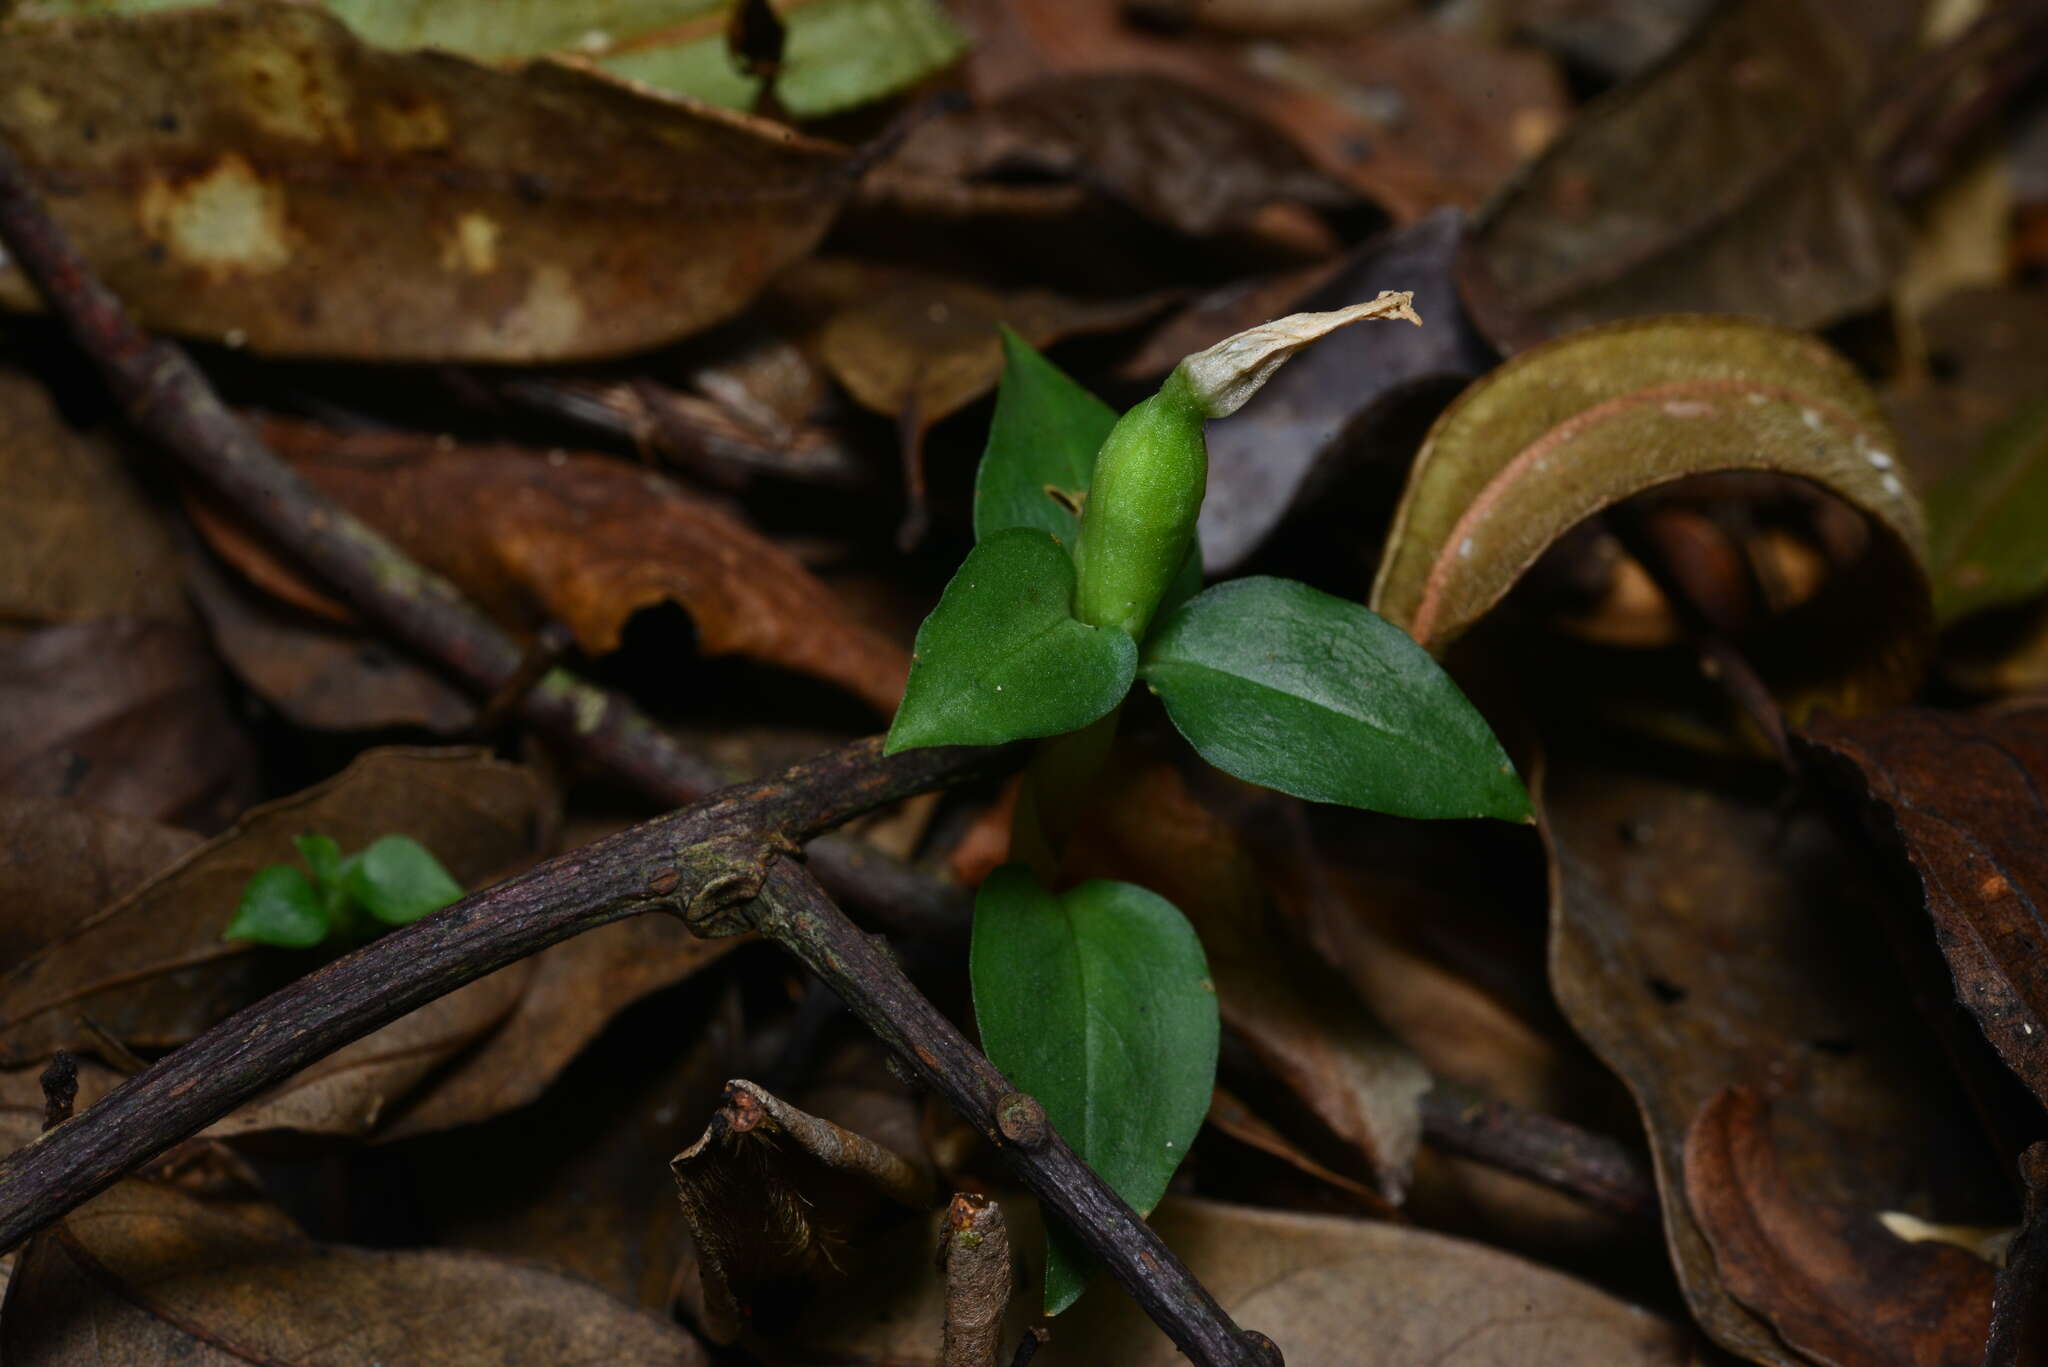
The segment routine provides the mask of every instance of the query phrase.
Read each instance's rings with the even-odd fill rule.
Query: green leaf
[[[330,837],[319,833],[309,832],[293,838],[292,844],[306,861],[312,872],[312,881],[316,888],[323,891],[332,888],[339,888],[342,882],[343,864],[340,846]]]
[[[1092,880],[1057,896],[1043,889],[1024,865],[1007,865],[988,877],[977,896],[971,948],[972,996],[985,1051],[1014,1085],[1037,1098],[1060,1135],[1136,1210],[1147,1214],[1157,1203],[1199,1129],[1210,1103],[1220,1038],[1217,1001],[1200,942],[1184,916],[1164,898],[1131,884]],[[1048,1315],[1065,1309],[1083,1290],[1090,1262],[1070,1233],[1060,1228],[1049,1241],[1045,1302]]]
[[[1072,552],[1080,521],[1074,510],[1090,485],[1095,458],[1118,416],[1111,408],[1065,374],[1006,326],[1001,332],[1005,361],[987,445],[977,472],[974,505],[974,530],[978,541],[1011,527],[1035,528],[1053,534]],[[1047,491],[1057,489],[1065,501]]]
[[[290,948],[308,948],[318,944],[327,936],[330,923],[317,893],[303,874],[289,865],[271,865],[262,869],[248,880],[234,916],[221,938],[228,941],[243,940]]]
[[[380,838],[347,862],[344,878],[347,890],[355,902],[380,922],[395,926],[408,924],[463,897],[463,889],[424,846],[406,836],[390,835]]]
[[[1044,531],[1011,528],[987,537],[971,552],[918,632],[908,686],[885,745],[886,753],[920,747],[963,744],[989,745],[1066,733],[1086,726],[1117,706],[1127,692],[1135,674],[1137,649],[1125,632],[1088,627],[1071,616],[1075,574],[1072,560]]]
[[[2048,479],[2048,400],[2028,405],[1992,432],[1973,459],[1938,486],[1927,502],[1937,617],[1945,623],[1987,608],[2027,601],[2048,589]]]
[[[1529,819],[1529,799],[1510,761],[1483,718],[1430,656],[1405,633],[1364,607],[1288,580],[1256,576],[1220,585],[1193,599],[1160,628],[1150,644],[1140,675],[1162,699],[1174,724],[1207,761],[1234,776],[1302,798],[1412,817],[1493,817],[1514,821]]]

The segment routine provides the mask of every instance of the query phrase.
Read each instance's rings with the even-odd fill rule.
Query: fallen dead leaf
[[[1566,1017],[1633,1091],[1650,1134],[1672,1263],[1695,1319],[1721,1345],[1758,1363],[1803,1367],[1803,1360],[1724,1284],[1683,1187],[1685,1135],[1702,1109],[1729,1085],[1769,1086],[1778,1160],[1807,1202],[1851,1211],[1903,1210],[1945,1222],[1999,1224],[2004,1196],[1954,1081],[1953,1065],[1933,1048],[1878,927],[1891,899],[1816,809],[1647,775],[1639,767],[1589,756],[1552,764],[1540,783],[1539,806],[1553,861],[1552,985]],[[1878,1313],[1843,1285],[1843,1314]]]
[[[1870,810],[1871,822],[1885,846],[1907,860],[1955,983],[1956,994],[2004,1060],[2038,1098],[2048,1098],[2048,932],[2038,911],[2048,900],[2048,804],[2048,709],[2014,710],[1978,718],[1917,709],[1858,719],[1817,718],[1801,733],[1804,740],[1835,762],[1828,769],[1845,790]]]
[[[1786,1341],[1815,1360],[1839,1367],[1971,1367],[1980,1362],[1990,1321],[1993,1275],[1992,1265],[1950,1244],[1899,1240],[1868,1210],[1846,1210],[1813,1202],[1788,1180],[1772,1138],[1768,1105],[1753,1087],[1723,1089],[1697,1115],[1684,1141],[1684,1191],[1727,1289],[1769,1320]]]
[[[1799,329],[1821,325],[1882,300],[1903,255],[1904,235],[1897,211],[1856,149],[1858,101],[1881,77],[1877,57],[1827,9],[1808,0],[1743,0],[1720,8],[1678,51],[1579,116],[1478,223],[1461,266],[1464,294],[1480,327],[1505,350],[1622,317],[1680,311],[1744,312]]]
[[[8,436],[0,448],[0,599],[0,620],[34,623],[72,622],[117,617],[178,622],[189,620],[173,544],[160,514],[143,496],[114,443],[104,436],[79,433],[66,424],[40,383],[14,370],[0,370],[0,422]]]
[[[101,277],[147,326],[226,341],[268,353],[369,359],[530,361],[615,355],[674,340],[737,312],[775,271],[816,245],[852,184],[846,151],[737,114],[662,99],[591,71],[546,61],[504,72],[440,53],[403,53],[365,45],[317,7],[233,3],[123,18],[13,23],[0,50],[0,133],[21,152],[59,224]],[[21,309],[33,299],[17,273],[0,274],[0,301]]]
[[[113,812],[209,831],[221,829],[257,796],[257,755],[247,734],[228,708],[224,677],[197,630],[186,624],[126,617],[56,625],[0,641],[0,712],[9,722],[0,732],[0,791],[67,798]]]
[[[76,926],[0,980],[0,1063],[19,1065],[67,1048],[93,1053],[99,1038],[86,1022],[129,1047],[157,1049],[179,1045],[309,963],[305,956],[220,940],[248,878],[268,864],[298,862],[290,841],[309,830],[329,835],[350,852],[385,834],[404,833],[426,845],[464,886],[472,888],[535,857],[548,837],[550,799],[533,773],[468,750],[416,751],[395,749],[369,752],[334,779],[292,797],[254,809],[237,826]]]
[[[195,833],[136,818],[105,812],[66,799],[0,794],[0,910],[0,964],[11,968],[202,843]]]
[[[131,1179],[87,1204],[39,1241],[10,1285],[0,1342],[9,1362],[31,1367],[179,1361],[205,1367],[250,1363],[368,1367],[378,1362],[421,1361],[464,1365],[609,1363],[699,1367],[708,1361],[696,1341],[671,1324],[640,1313],[581,1283],[538,1269],[468,1253],[375,1251],[314,1243],[274,1209],[249,1200],[231,1205],[203,1200],[164,1184]]]
[[[350,434],[273,420],[263,425],[263,436],[315,486],[388,536],[426,567],[449,577],[502,622],[524,630],[558,619],[586,652],[599,656],[616,648],[629,618],[643,608],[674,601],[690,612],[704,654],[734,653],[837,683],[885,714],[895,709],[908,669],[908,652],[849,618],[833,594],[796,561],[731,514],[652,472],[606,456],[458,445],[411,434]],[[232,561],[270,587],[279,576],[316,594],[233,525],[202,512],[201,526]],[[442,510],[465,510],[452,525]]]

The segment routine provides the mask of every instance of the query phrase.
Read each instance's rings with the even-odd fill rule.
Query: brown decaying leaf
[[[1196,237],[1246,225],[1263,206],[1284,200],[1333,210],[1356,203],[1356,193],[1316,168],[1296,146],[1254,115],[1194,84],[1163,74],[1126,72],[1056,76],[1018,89],[977,108],[926,123],[911,133],[880,175],[885,190],[892,178],[943,184],[1020,173],[1075,182],[1121,201],[1142,214]]]
[[[138,818],[104,812],[66,799],[0,794],[0,910],[0,967],[11,968],[202,843],[197,834]]]
[[[1878,534],[1827,590],[1767,625],[1771,653],[1788,661],[1771,681],[1794,717],[1822,704],[1850,713],[1890,705],[1911,695],[1923,672],[1932,634],[1921,508],[1897,472],[1896,444],[1873,398],[1846,362],[1810,337],[1736,318],[1686,316],[1633,320],[1589,330],[1522,354],[1468,388],[1436,422],[1415,460],[1374,586],[1371,606],[1440,654],[1499,602],[1546,550],[1591,516],[1638,493],[1686,477],[1744,469],[1793,476],[1819,486],[1863,513]]]
[[[210,831],[222,828],[257,795],[256,750],[227,705],[223,674],[196,628],[176,622],[110,618],[43,628],[0,643],[0,763],[0,791],[70,798],[109,811]]]
[[[2048,929],[2041,918],[2048,894],[2048,708],[1971,717],[1916,709],[1858,719],[1816,718],[1801,735],[1836,762],[1828,768],[1853,795],[1870,803],[1872,821],[1886,845],[1908,860],[1961,1000],[2005,1061],[2037,1097],[2048,1102]]]
[[[1062,875],[1074,880],[1103,876],[1135,882],[1166,897],[1190,919],[1205,947],[1224,1025],[1336,1136],[1361,1154],[1385,1197],[1398,1202],[1419,1140],[1419,1099],[1430,1078],[1417,1056],[1383,1027],[1329,968],[1295,944],[1268,888],[1268,877],[1229,825],[1195,798],[1172,767],[1125,749],[1096,790],[1090,813],[1077,823]]]
[[[1564,120],[1569,101],[1556,67],[1537,53],[1462,38],[1427,20],[1391,24],[1361,34],[1249,46],[1200,38],[1159,41],[1128,26],[1119,7],[1052,0],[969,0],[955,8],[982,39],[965,65],[970,89],[987,101],[1020,95],[1049,76],[1143,71],[1176,78],[1271,124],[1311,157],[1318,168],[1378,203],[1403,224],[1446,204],[1476,209],[1514,167],[1539,148]]]
[[[815,1282],[845,1278],[853,1265],[846,1255],[848,1243],[890,1204],[917,1210],[936,1204],[937,1190],[930,1170],[868,1139],[786,1104],[751,1082],[734,1080],[701,1138],[672,1161],[678,1195],[698,1252],[693,1273],[684,1283],[684,1298],[706,1336],[719,1343],[732,1343],[756,1320],[773,1333],[787,1315],[786,1297],[803,1293]]]
[[[186,560],[186,582],[216,649],[235,676],[295,725],[316,730],[365,731],[398,726],[418,726],[445,737],[462,734],[476,721],[477,706],[443,676],[378,637],[277,601],[225,570],[214,557],[195,547]]]
[[[527,1104],[537,1098],[558,1074],[617,1014],[649,994],[689,977],[746,941],[737,937],[709,941],[694,936],[678,918],[652,913],[599,927],[532,957],[524,991],[488,1039],[453,1062],[421,1098],[394,1117],[379,1139],[393,1139],[472,1123]]]
[[[1170,1195],[1149,1221],[1239,1324],[1272,1337],[1292,1367],[1529,1367],[1533,1364],[1597,1364],[1601,1367],[1687,1367],[1699,1361],[1693,1334],[1573,1279],[1482,1245],[1398,1225],[1274,1211]],[[942,1215],[891,1240],[893,1259],[820,1299],[795,1328],[787,1362],[933,1364],[944,1299],[943,1281],[929,1259]],[[1186,1361],[1132,1301],[1104,1280],[1049,1326],[1053,1337],[1033,1358],[1034,1367],[1169,1367]],[[1036,1247],[1040,1225],[1033,1202],[1014,1199],[1004,1207],[1015,1246]]]
[[[1767,1318],[1787,1342],[1816,1361],[1839,1367],[1972,1367],[1982,1359],[1990,1318],[1993,1276],[1991,1265],[1951,1244],[1899,1240],[1884,1228],[1873,1210],[1850,1210],[1814,1202],[1785,1175],[1771,1134],[1770,1107],[1756,1088],[1727,1087],[1699,1111],[1684,1141],[1684,1190],[1696,1221],[1712,1247],[1719,1276],[1727,1290]]]
[[[0,427],[7,435],[0,447],[0,620],[41,623],[127,617],[174,622],[188,620],[174,549],[161,517],[142,496],[113,443],[104,436],[78,433],[66,424],[39,383],[17,371],[0,369]]]
[[[1993,1320],[1983,1367],[2024,1367],[2048,1359],[2048,1235],[2048,1143],[2036,1143],[2021,1156],[2020,1168],[2027,1194],[2025,1223],[2008,1249],[2006,1266],[2000,1271],[1995,1290]]]
[[[739,310],[773,272],[815,246],[851,185],[846,152],[728,112],[656,98],[583,69],[542,61],[515,72],[490,69],[441,53],[402,53],[365,46],[317,7],[238,4],[100,21],[17,23],[0,49],[1,132],[27,161],[60,224],[109,286],[151,327],[243,343],[267,353],[393,360],[531,361],[622,354],[687,335]],[[31,299],[18,274],[0,275],[0,299],[21,308]]]
[[[250,811],[236,826],[76,927],[0,980],[0,1062],[18,1066],[66,1047],[92,1052],[97,1040],[88,1020],[115,1040],[138,1049],[174,1047],[253,999],[283,971],[299,972],[308,959],[220,940],[248,879],[267,864],[300,864],[290,841],[309,830],[327,834],[351,852],[386,834],[403,833],[425,844],[466,888],[473,888],[537,856],[551,824],[551,799],[532,772],[470,750],[370,751],[332,781]]]
[[[1583,326],[1634,315],[1681,311],[1745,311],[1796,328],[1814,327],[1879,302],[1890,284],[1904,245],[1898,214],[1857,152],[1855,110],[1879,76],[1875,54],[1811,0],[1742,0],[1725,6],[1670,57],[1581,114],[1478,224],[1461,269],[1466,297],[1480,326],[1504,349],[1516,349]]]
[[[319,489],[388,536],[423,565],[452,579],[499,620],[529,630],[550,619],[562,622],[591,655],[615,650],[629,617],[644,608],[672,600],[690,612],[704,654],[733,653],[837,683],[886,715],[900,699],[909,653],[849,618],[833,594],[794,559],[729,513],[645,469],[606,456],[505,447],[472,447],[410,434],[346,434],[303,424],[270,421],[261,428],[267,440]],[[201,523],[237,567],[256,566],[260,580],[292,574],[256,545],[208,516]]]
[[[1702,1108],[1731,1084],[1768,1086],[1773,1099],[1775,1148],[1783,1173],[1809,1203],[1855,1211],[1903,1210],[1944,1222],[1998,1224],[2004,1200],[1946,1061],[1933,1050],[1879,929],[1890,898],[1816,810],[1689,785],[1587,757],[1544,774],[1539,799],[1553,861],[1552,984],[1566,1017],[1633,1091],[1648,1128],[1663,1200],[1666,1242],[1694,1318],[1723,1346],[1759,1363],[1803,1367],[1770,1326],[1729,1294],[1683,1190],[1683,1138]],[[1889,1288],[1901,1312],[1921,1291],[1909,1285]],[[1876,1314],[1878,1307],[1845,1298],[1840,1312]]]
[[[699,1367],[707,1361],[700,1344],[672,1324],[637,1312],[585,1284],[538,1269],[466,1253],[376,1251],[318,1244],[306,1238],[282,1214],[254,1202],[211,1203],[159,1182],[129,1180],[79,1209],[37,1245],[15,1277],[0,1325],[0,1351],[21,1367],[178,1362],[210,1367],[259,1362],[287,1367],[367,1367],[380,1362],[435,1362],[471,1367],[637,1365]]]

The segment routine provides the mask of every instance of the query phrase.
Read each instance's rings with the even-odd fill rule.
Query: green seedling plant
[[[272,864],[258,871],[246,884],[235,914],[221,938],[303,950],[326,943],[339,948],[353,947],[393,927],[406,925],[463,897],[463,889],[434,856],[416,840],[400,835],[384,835],[359,852],[344,857],[337,842],[323,834],[305,833],[292,842],[310,870],[310,876],[291,864]]]
[[[1060,851],[1106,762],[1126,694],[1141,679],[1202,758],[1236,777],[1302,798],[1418,818],[1529,819],[1529,799],[1497,737],[1448,676],[1407,634],[1362,606],[1290,580],[1255,576],[1203,589],[1196,523],[1208,480],[1204,423],[1235,411],[1293,353],[1336,328],[1367,319],[1419,320],[1407,294],[1393,292],[1334,313],[1292,315],[1185,358],[1155,394],[1120,416],[1007,331],[1006,366],[974,495],[974,546],[916,636],[913,667],[885,748],[1038,742],[1018,797],[1010,863],[987,878],[976,898],[970,964],[975,1013],[986,1053],[1016,1085],[1037,1097],[1062,1135],[1138,1212],[1150,1213],[1197,1133],[1211,1101],[1219,1037],[1218,1005],[1200,942],[1185,916],[1163,897],[1133,884],[1105,881],[1059,886]],[[1049,1230],[1044,1308],[1055,1315],[1081,1294],[1091,1264],[1069,1230]]]

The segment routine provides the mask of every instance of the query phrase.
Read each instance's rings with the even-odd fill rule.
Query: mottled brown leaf
[[[1878,76],[1873,53],[1812,0],[1743,0],[1724,6],[1673,55],[1582,113],[1478,224],[1463,261],[1463,287],[1479,325],[1506,350],[1592,324],[1635,315],[1683,311],[1744,312],[1799,328],[1818,326],[1883,298],[1904,248],[1897,212],[1857,152],[1855,111]]]
[[[137,818],[108,813],[66,799],[0,795],[0,968],[10,968],[92,916],[200,843],[197,834]]]
[[[690,612],[704,654],[737,654],[839,684],[887,715],[901,697],[909,653],[851,618],[842,603],[800,564],[729,512],[644,468],[599,455],[455,445],[409,434],[344,434],[303,424],[267,422],[263,434],[307,479],[427,567],[450,578],[506,625],[529,630],[550,619],[562,622],[589,654],[615,650],[628,619],[643,608],[674,601]],[[257,567],[260,581],[290,572],[231,528],[215,544],[243,567]]]
[[[404,833],[428,847],[464,886],[472,889],[534,857],[548,832],[550,800],[540,781],[528,770],[493,760],[473,750],[382,750],[365,755],[332,781],[251,811],[237,826],[90,918],[0,979],[0,1062],[16,1066],[64,1048],[93,1049],[96,1037],[84,1024],[89,1019],[113,1038],[137,1049],[177,1046],[316,959],[220,940],[248,878],[270,863],[298,863],[290,841],[308,830],[328,834],[351,852],[386,834]]]
[[[314,1243],[281,1214],[250,1201],[230,1205],[202,1200],[161,1183],[131,1180],[82,1207],[40,1242],[15,1279],[0,1326],[0,1352],[23,1367],[182,1363],[198,1367],[236,1367],[253,1362],[285,1367],[366,1367],[379,1363],[431,1362],[459,1367],[700,1367],[707,1359],[696,1341],[670,1323],[639,1313],[585,1284],[545,1271],[478,1255],[435,1251],[375,1251]]]
[[[1095,803],[1076,827],[1064,872],[1073,881],[1097,876],[1133,881],[1167,898],[1191,920],[1208,956],[1224,1024],[1333,1134],[1359,1152],[1386,1198],[1399,1200],[1419,1141],[1419,1099],[1430,1077],[1412,1050],[1392,1036],[1327,965],[1291,945],[1267,875],[1229,825],[1195,798],[1173,769],[1128,751],[1095,790]]]
[[[1725,1088],[1697,1115],[1684,1142],[1684,1192],[1728,1290],[1766,1317],[1788,1343],[1815,1360],[1836,1367],[1968,1367],[1981,1361],[1990,1318],[1993,1272],[1991,1265],[1952,1244],[1900,1240],[1884,1228],[1873,1210],[1851,1210],[1815,1202],[1786,1176],[1771,1134],[1769,1105],[1754,1087]]]
[[[1662,1194],[1666,1243],[1693,1316],[1721,1345],[1758,1363],[1804,1367],[1773,1328],[1726,1288],[1683,1189],[1685,1134],[1702,1108],[1729,1085],[1769,1086],[1775,1099],[1774,1140],[1779,1162],[1806,1202],[1855,1211],[1903,1210],[1941,1222],[1999,1224],[2005,1198],[1944,1057],[1933,1048],[1880,929],[1890,899],[1815,808],[1688,785],[1589,757],[1551,766],[1539,801],[1553,861],[1552,984],[1566,1017],[1633,1091],[1647,1125]]]
[[[741,116],[655,96],[587,70],[543,60],[516,71],[486,68],[440,52],[404,53],[365,45],[315,6],[230,4],[114,20],[15,24],[0,48],[0,131],[26,160],[55,216],[98,273],[147,325],[288,354],[376,359],[529,361],[618,354],[673,340],[738,311],[773,272],[816,244],[851,184],[845,151]],[[31,299],[18,274],[0,275],[0,299],[21,308]]]
[[[210,831],[226,826],[257,794],[256,754],[247,734],[227,706],[226,681],[197,629],[184,623],[109,618],[48,627],[0,642],[0,767],[0,791],[66,798],[105,810]]]
[[[67,425],[41,386],[23,373],[0,369],[0,529],[0,620],[41,623],[122,617],[183,622],[190,616],[181,591],[175,552],[160,514],[147,502],[111,440],[78,432]]]
[[[1872,804],[1871,817],[1886,844],[1908,860],[1961,1000],[2001,1056],[2038,1098],[2048,1099],[2048,926],[2042,921],[2048,895],[2048,712],[2039,708],[1974,717],[1914,709],[1858,719],[1816,718],[1803,733],[1805,739],[1838,762],[1829,768],[1852,793]]]

